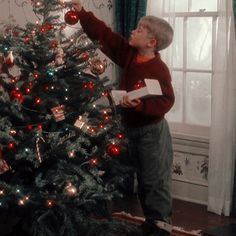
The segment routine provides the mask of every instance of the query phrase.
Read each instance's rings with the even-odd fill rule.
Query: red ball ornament
[[[23,93],[18,90],[19,89],[15,89],[11,91],[11,98],[12,100],[16,99],[17,100],[21,103],[24,101],[24,97]]]
[[[90,57],[90,56],[88,52],[83,52],[85,53],[82,53],[79,57],[80,60],[84,62],[88,60]]]
[[[69,11],[65,14],[64,19],[67,24],[72,25],[76,24],[79,20],[79,16],[77,12],[72,10]]]
[[[15,144],[12,142],[11,141],[8,145],[8,149],[13,150],[15,148]]]
[[[111,156],[116,156],[120,155],[121,151],[120,145],[119,147],[117,144],[109,144],[107,148],[107,153]]]
[[[55,48],[54,49],[58,47],[58,41],[56,40],[52,40],[51,43],[51,48]]]

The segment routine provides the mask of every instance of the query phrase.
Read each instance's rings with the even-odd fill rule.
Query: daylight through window
[[[171,126],[172,131],[177,133],[190,134],[194,136],[199,136],[208,137],[209,132],[209,128],[211,124],[211,86],[212,76],[214,72],[212,68],[213,60],[212,56],[215,43],[216,23],[218,14],[217,9],[217,0],[183,0],[179,1],[173,0],[164,0],[160,1],[150,0],[148,2],[147,14],[154,15],[165,18],[173,26],[175,34],[173,43],[169,48],[161,52],[162,58],[170,67],[172,74],[173,84],[175,91],[176,99],[175,104],[171,111],[168,113],[167,118]]]

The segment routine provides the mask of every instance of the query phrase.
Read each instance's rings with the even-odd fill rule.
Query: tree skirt
[[[133,216],[131,214],[124,212],[117,212],[112,214],[112,218],[118,220],[124,221],[129,223],[132,224],[136,225],[140,225],[144,222],[144,218],[143,217]],[[168,231],[172,234],[170,235],[177,236],[201,236],[201,230],[187,231],[182,228],[176,226],[172,226],[168,225]]]
[[[92,218],[82,219],[78,224],[78,231],[76,236],[143,236],[143,235],[139,227],[144,221],[144,218],[135,216],[124,212],[117,212],[113,213],[111,219],[99,218]],[[1,231],[1,236],[23,236],[21,235],[28,236],[34,236],[28,232],[27,228],[23,229],[21,224],[17,223],[13,228],[13,230],[9,230],[10,232],[5,234],[5,233]],[[171,229],[171,236],[201,236],[200,231],[193,231],[189,232],[179,227],[173,226]]]

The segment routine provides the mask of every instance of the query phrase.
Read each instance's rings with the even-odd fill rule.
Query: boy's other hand
[[[125,108],[134,108],[138,106],[141,102],[141,100],[139,99],[130,100],[128,96],[124,96],[122,100],[120,101],[120,105]]]
[[[71,4],[75,11],[80,12],[82,8],[82,6],[80,0],[72,0],[71,3]]]

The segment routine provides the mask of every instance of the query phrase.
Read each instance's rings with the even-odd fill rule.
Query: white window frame
[[[169,121],[170,128],[173,135],[175,137],[191,138],[193,140],[208,140],[210,133],[210,127],[206,126],[195,125],[187,124],[185,119],[186,109],[185,97],[186,93],[185,91],[186,87],[186,73],[190,72],[201,73],[206,73],[211,74],[212,79],[214,71],[212,69],[208,70],[204,70],[187,68],[187,48],[186,44],[187,34],[187,19],[190,17],[212,17],[212,66],[214,62],[214,57],[213,57],[216,39],[216,24],[218,16],[218,11],[211,11],[205,12],[207,11],[202,10],[198,12],[172,12],[164,13],[164,3],[162,6],[162,18],[170,19],[172,15],[176,18],[181,16],[183,19],[183,41],[184,39],[183,46],[184,44],[183,51],[183,68],[174,68],[176,67],[171,68],[171,71],[182,72],[183,74],[183,112],[183,119],[182,123],[177,123]],[[151,7],[148,4],[148,9]]]

